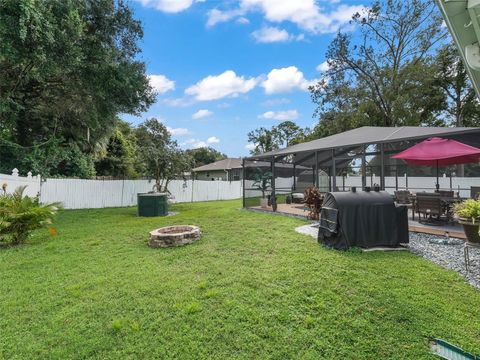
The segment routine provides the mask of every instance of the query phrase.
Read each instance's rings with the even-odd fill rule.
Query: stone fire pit
[[[174,226],[163,227],[150,232],[150,237],[149,246],[154,248],[163,247],[168,247],[185,245],[193,242],[200,239],[201,233],[200,228],[196,226],[188,225],[178,225]]]

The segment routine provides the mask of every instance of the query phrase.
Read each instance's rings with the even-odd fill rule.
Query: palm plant
[[[265,192],[271,187],[272,177],[272,172],[268,171],[264,173],[263,173],[261,169],[257,168],[254,177],[255,175],[254,180],[252,184],[252,187],[256,188],[262,192],[262,198],[265,198]]]
[[[48,204],[44,205],[40,204],[38,197],[23,196],[26,186],[21,186],[16,189],[14,193],[10,194],[3,193],[0,197],[0,243],[14,245],[23,243],[34,230],[41,228],[51,223],[53,217],[60,207],[59,203]]]

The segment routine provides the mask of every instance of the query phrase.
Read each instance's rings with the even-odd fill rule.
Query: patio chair
[[[449,198],[453,198],[454,196],[454,191],[448,190],[438,190],[438,192],[436,193],[440,194],[440,197]]]
[[[439,225],[441,221],[441,216],[444,215],[444,208],[439,194],[437,193],[433,194],[429,193],[419,193],[416,198],[415,209],[418,214],[420,223],[435,225]]]
[[[480,187],[478,186],[471,186],[471,192],[470,197],[473,199],[478,199],[480,194]]]
[[[291,195],[291,202],[294,204],[302,204],[304,200],[304,193],[296,192],[292,192]]]
[[[406,205],[411,205],[411,201],[410,197],[411,195],[410,191],[406,190],[399,190],[394,192],[395,198],[395,200],[397,204]]]
[[[406,190],[399,190],[394,192],[394,198],[397,205],[399,205],[407,207],[407,209],[412,209],[412,220],[414,220],[415,212],[414,210],[413,212],[413,205],[411,199],[411,195],[410,191]]]

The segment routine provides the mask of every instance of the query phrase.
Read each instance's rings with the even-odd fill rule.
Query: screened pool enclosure
[[[255,208],[281,211],[282,206],[288,203],[289,209],[297,207],[300,216],[303,211],[299,200],[306,187],[317,186],[321,192],[340,191],[350,191],[353,186],[359,190],[377,186],[391,193],[397,190],[434,191],[436,182],[436,169],[429,167],[417,167],[409,166],[402,160],[391,159],[391,156],[410,147],[419,142],[431,137],[449,138],[480,148],[480,128],[412,127],[362,127],[327,137],[250,157],[243,159],[243,206],[247,208]],[[480,186],[480,168],[478,164],[466,165],[441,168],[440,188],[454,190],[465,196],[470,194],[471,186]]]

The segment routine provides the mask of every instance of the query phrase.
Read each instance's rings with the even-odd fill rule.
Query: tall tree
[[[480,126],[480,103],[472,86],[463,63],[453,42],[450,42],[438,51],[435,62],[437,67],[437,71],[435,77],[435,84],[443,91],[445,99],[445,105],[443,115],[447,124],[460,127],[465,126]],[[465,176],[465,165],[460,164],[456,166],[456,176]],[[473,169],[473,166],[468,166],[469,170]]]
[[[440,111],[443,96],[433,84],[434,71],[431,55],[436,46],[445,38],[446,30],[442,26],[442,20],[434,2],[426,0],[401,1],[383,0],[376,3],[353,16],[352,23],[358,30],[353,38],[352,34],[339,33],[330,45],[326,54],[329,67],[323,79],[310,88],[313,102],[317,104],[316,114],[323,120],[328,121],[337,115],[342,114],[339,120],[344,121],[344,129],[367,124],[380,126],[415,125],[428,125],[436,123],[435,114]],[[328,133],[337,131],[338,127],[331,123]]]
[[[251,154],[258,154],[282,148],[304,141],[307,135],[310,131],[308,128],[304,129],[300,127],[292,121],[285,121],[269,129],[262,127],[256,129],[248,133],[248,141],[256,146],[252,151],[251,149]]]
[[[121,0],[52,1],[26,0],[2,0],[0,4],[0,103],[0,159],[9,159],[11,163],[1,162],[0,171],[13,163],[26,169],[33,164],[47,160],[37,157],[43,157],[49,145],[56,142],[58,151],[66,154],[59,154],[57,163],[49,161],[49,168],[43,169],[46,175],[62,172],[70,152],[75,149],[84,154],[93,154],[98,141],[108,138],[114,126],[116,115],[120,113],[138,114],[146,110],[154,100],[154,94],[146,75],[144,63],[138,60],[139,48],[137,44],[143,35],[141,23],[134,19],[131,9]]]
[[[172,140],[170,134],[165,126],[155,118],[146,121],[137,128],[136,135],[139,146],[139,155],[145,165],[145,170],[147,175],[156,179],[154,189],[161,192],[168,192],[168,185],[170,181],[178,177],[182,177],[184,172],[190,171],[193,165],[193,159],[183,151],[179,149],[176,142]]]
[[[292,121],[285,121],[274,127],[275,136],[277,145],[281,148],[287,147],[293,143],[297,138],[302,138],[304,134],[304,130]]]
[[[123,121],[118,119],[114,130],[104,148],[98,151],[98,159],[95,163],[96,174],[98,175],[105,176],[135,178],[139,175],[136,168],[137,147],[134,131],[129,123]]]
[[[192,149],[186,150],[186,153],[192,157],[194,161],[194,166],[197,167],[212,163],[224,159],[228,156],[220,152],[211,147],[200,147],[202,148]]]
[[[438,51],[435,62],[437,66],[437,70],[435,78],[435,84],[441,88],[445,95],[445,114],[446,120],[449,124],[460,127],[463,126],[480,126],[480,104],[466,71],[463,63],[453,42],[451,42]]]
[[[250,132],[247,134],[249,143],[255,144],[255,148],[250,152],[253,154],[259,154],[278,149],[278,145],[275,140],[275,134],[274,130],[261,127]]]

